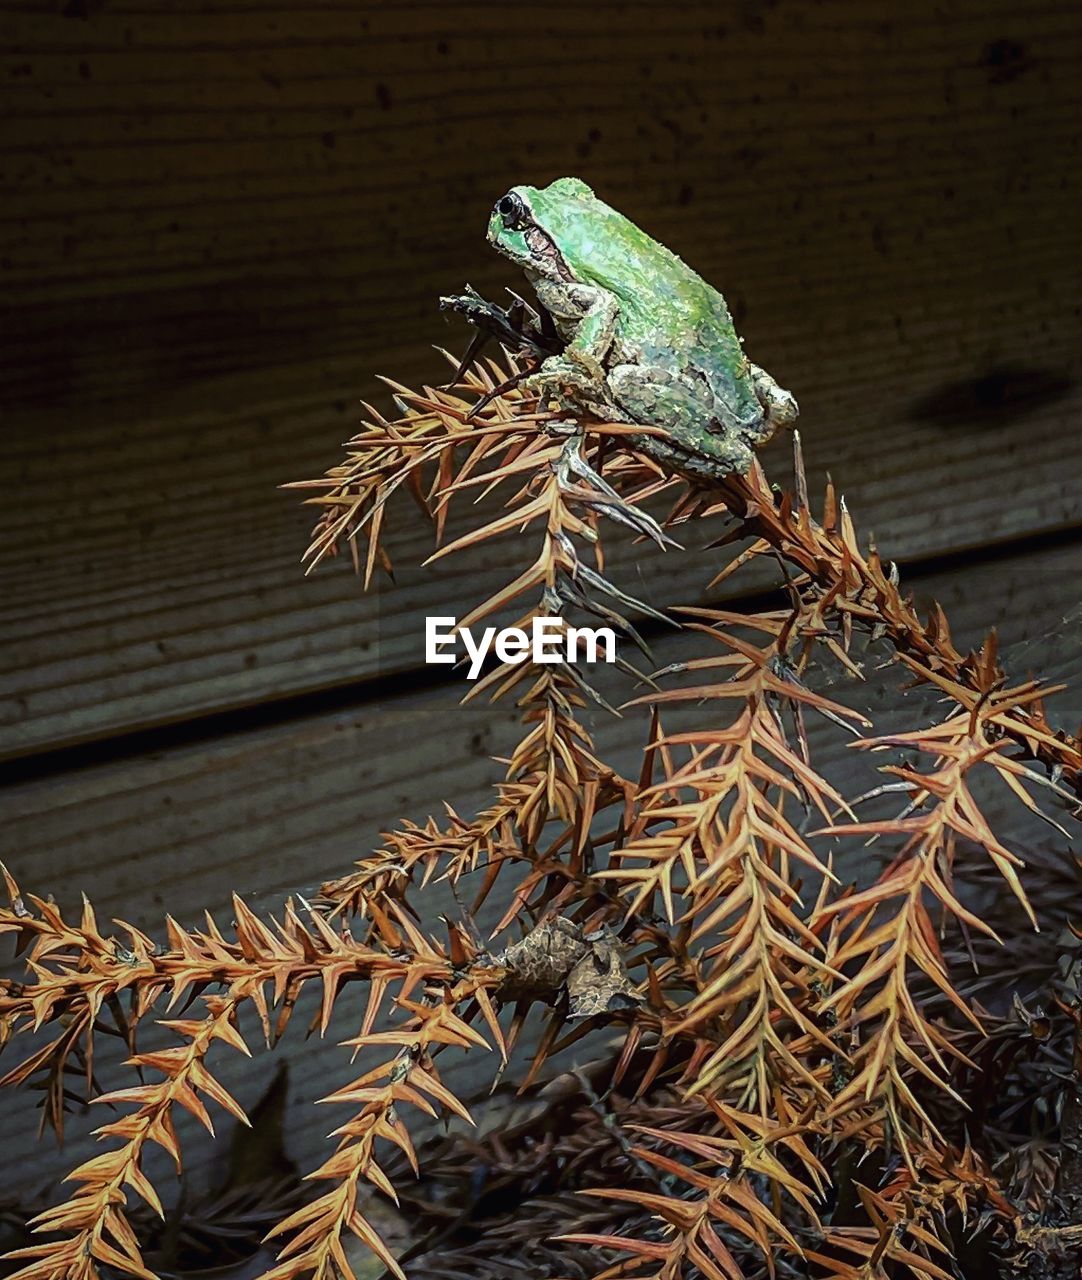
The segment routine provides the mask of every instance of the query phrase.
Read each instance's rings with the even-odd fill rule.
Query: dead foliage
[[[709,514],[729,517],[721,579],[766,556],[787,570],[778,605],[753,615],[699,606],[681,616],[702,643],[697,657],[628,691],[653,709],[638,774],[626,778],[597,755],[583,709],[603,698],[573,664],[504,663],[487,672],[468,696],[514,699],[522,719],[485,809],[406,821],[310,905],[288,901],[276,919],[261,919],[237,899],[232,923],[189,930],[169,920],[160,943],[124,923],[102,929],[89,903],[76,916],[8,881],[0,927],[26,954],[27,976],[0,989],[0,1042],[48,1027],[49,1042],[12,1067],[0,1083],[43,1089],[42,1123],[60,1134],[69,1100],[82,1095],[118,1110],[98,1131],[103,1150],[69,1175],[73,1190],[34,1219],[35,1241],[14,1253],[20,1280],[150,1277],[132,1222],[141,1203],[162,1211],[142,1158],[155,1145],[182,1162],[173,1118],[180,1107],[212,1129],[211,1108],[245,1118],[214,1073],[218,1055],[250,1052],[237,1011],[254,1007],[268,1048],[287,1033],[302,989],[321,992],[314,1030],[325,1033],[349,988],[365,992],[344,1051],[376,1050],[383,1060],[323,1100],[342,1115],[310,1195],[268,1232],[279,1255],[263,1279],[354,1277],[346,1242],[354,1236],[396,1277],[555,1275],[723,1280],[810,1275],[856,1280],[908,1274],[926,1280],[1011,1269],[1052,1280],[1076,1274],[1082,1215],[1082,1023],[1078,942],[1062,892],[1030,906],[1023,859],[981,807],[985,779],[998,780],[1021,805],[1075,820],[1082,779],[1082,747],[1045,718],[1046,684],[1009,678],[991,633],[976,651],[958,652],[941,609],[922,620],[878,551],[862,547],[849,511],[830,485],[815,517],[798,453],[792,492],[774,490],[761,470],[709,479],[665,470],[636,426],[566,419],[524,395],[513,358],[417,393],[392,382],[399,417],[370,413],[342,463],[301,488],[318,513],[308,565],[347,548],[366,583],[390,564],[386,526],[399,505],[431,524],[437,559],[508,533],[531,534],[535,546],[496,594],[470,608],[463,626],[495,614],[604,619],[650,662],[636,624],[658,612],[609,579],[602,538],[612,527],[677,552],[676,534]],[[495,1082],[538,1006],[545,1022],[521,1085],[541,1087],[553,1056],[603,1026],[616,1042],[592,1079],[572,1075],[529,1120],[484,1139],[457,1138],[419,1164],[408,1124],[410,1114],[472,1116],[438,1070],[446,1047],[491,1054]],[[867,676],[854,655],[857,638],[942,696],[936,718],[889,734],[812,686],[817,664]],[[809,716],[851,735],[854,752],[889,755],[876,797],[896,797],[897,813],[872,820],[816,767],[805,726]],[[429,1234],[399,1259],[380,1238],[369,1206],[381,1196],[412,1205]],[[1045,964],[1011,1003],[1011,947],[1033,923],[1052,933]],[[100,1093],[94,1069],[95,1041],[106,1031],[127,1041],[131,1077]],[[423,925],[424,889],[438,878],[469,894],[460,919]],[[847,884],[835,872],[838,850],[873,839],[880,869],[868,884]],[[502,499],[498,512],[446,543],[448,511],[481,495]],[[507,907],[486,942],[472,920],[497,887]],[[666,732],[669,707],[701,703],[703,728]],[[149,1018],[171,1031],[174,1047],[142,1052],[136,1036]],[[999,982],[999,1000],[970,981],[977,957]],[[458,1199],[427,1194],[441,1181],[460,1184]],[[990,874],[1002,888],[974,905]],[[469,1170],[487,1171],[480,1198]],[[1058,865],[1071,868],[1064,830]]]

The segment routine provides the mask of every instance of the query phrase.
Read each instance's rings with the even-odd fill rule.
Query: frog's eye
[[[522,199],[514,192],[510,192],[497,202],[496,209],[506,229],[519,229],[527,221],[527,211]]]

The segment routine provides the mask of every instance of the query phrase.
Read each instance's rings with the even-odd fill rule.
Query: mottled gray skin
[[[650,448],[673,466],[701,460],[711,475],[749,468],[755,448],[797,417],[796,399],[745,357],[723,296],[677,257],[604,202],[577,178],[561,178],[543,189],[518,185],[498,202],[489,221],[488,238],[493,246],[522,267],[568,347],[561,355],[549,357],[527,383],[544,397],[606,418],[664,428],[672,443],[652,440]]]

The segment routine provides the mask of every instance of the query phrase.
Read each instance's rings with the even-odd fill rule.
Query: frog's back
[[[688,354],[700,346],[714,359],[723,351],[733,361],[740,357],[740,347],[724,297],[678,256],[620,213],[591,194],[585,200],[575,226],[562,228],[568,263],[577,278],[612,292],[622,302],[618,328],[626,337],[666,334],[669,342]]]
[[[623,215],[595,199],[596,213],[589,221],[586,240],[580,261],[569,264],[580,278],[607,289],[618,297],[630,319],[641,315],[654,325],[662,312],[694,319],[712,312],[714,297],[721,301],[716,291],[674,253],[648,235]]]
[[[632,244],[637,252],[615,253],[599,244],[591,268],[584,268],[591,281],[618,295],[622,306],[617,318],[617,335],[637,350],[643,362],[701,376],[709,386],[716,402],[723,406],[728,423],[751,428],[762,416],[747,360],[723,295],[668,249],[654,241],[623,216],[615,214],[627,227],[625,244]],[[607,244],[618,247],[622,239],[614,235]]]
[[[623,311],[632,322],[640,313],[647,322],[656,323],[658,309],[670,303],[682,312],[701,312],[714,290],[672,252],[645,233],[621,213],[596,197],[586,184],[575,178],[558,179],[545,189],[525,188],[546,232],[553,239],[576,280],[605,288],[620,299]]]
[[[751,370],[724,299],[718,291],[711,290],[714,300],[710,320],[700,328],[692,364],[707,380],[716,399],[724,405],[728,421],[732,424],[750,428],[762,419],[763,410],[755,391]]]

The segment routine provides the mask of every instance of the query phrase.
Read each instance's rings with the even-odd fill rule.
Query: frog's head
[[[576,252],[587,226],[596,221],[597,211],[604,209],[587,184],[576,178],[555,179],[546,189],[523,185],[514,187],[497,202],[490,218],[487,235],[491,245],[525,270],[550,279],[569,282],[581,279],[575,268]]]

